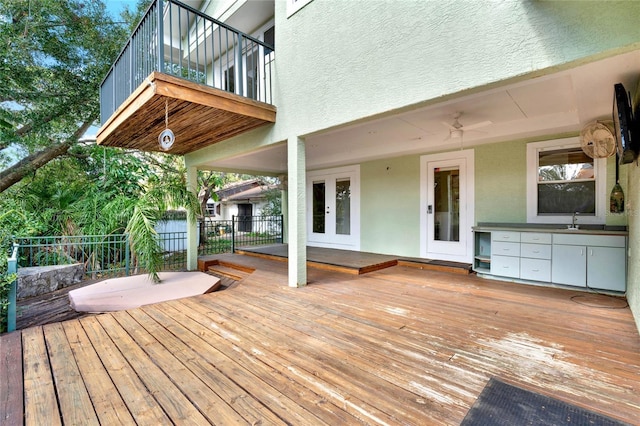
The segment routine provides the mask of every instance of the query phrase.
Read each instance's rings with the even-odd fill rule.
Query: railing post
[[[278,218],[279,218],[278,229],[280,230],[279,235],[278,242],[283,245],[284,223],[283,215],[279,215]]]
[[[128,276],[130,275],[130,255],[129,238],[129,234],[124,234],[125,238],[125,275]]]
[[[7,313],[7,331],[10,332],[15,331],[16,327],[16,310],[17,288],[17,278],[10,284],[8,301],[9,303]],[[8,275],[17,274],[18,251],[19,247],[18,243],[14,243],[12,252],[12,256],[8,260],[8,267],[7,271]]]
[[[164,11],[163,0],[157,0],[157,26],[158,24],[157,32],[158,54],[158,62],[157,64],[159,72],[164,73],[164,42],[163,19]]]
[[[238,32],[237,37],[238,35],[238,45],[236,54],[236,58],[235,62],[238,75],[237,84],[236,83],[237,92],[235,92],[241,96],[244,96],[243,83],[243,79],[244,75],[243,70],[243,65],[242,61],[243,57],[242,55],[243,45],[244,38],[242,33]]]
[[[232,215],[232,225],[231,229],[232,235],[232,253],[235,254],[235,220],[236,216],[234,215]]]

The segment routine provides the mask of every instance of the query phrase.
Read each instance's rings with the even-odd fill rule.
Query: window
[[[605,223],[604,214],[606,206],[602,205],[605,199],[606,159],[592,159],[585,154],[580,147],[577,138],[527,144],[527,221],[533,223],[566,223],[575,211],[579,213],[581,223]]]
[[[272,47],[275,47],[275,28],[276,27],[272,26],[264,32],[263,37],[263,39],[264,43]],[[266,48],[264,50],[264,55],[266,56],[270,54],[273,50]]]

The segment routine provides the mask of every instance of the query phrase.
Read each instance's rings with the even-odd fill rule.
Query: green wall
[[[382,253],[413,257],[418,257],[420,253],[420,242],[419,238],[420,228],[419,206],[420,202],[420,171],[419,156],[409,156],[370,162],[361,165],[361,251]]]
[[[506,142],[497,144],[483,145],[475,148],[475,188],[476,222],[487,222],[526,223],[526,144],[522,142]]]
[[[361,164],[361,251],[392,254],[413,257],[420,257],[420,155],[412,155],[369,162]],[[475,222],[526,223],[526,144],[523,140],[475,146]],[[628,209],[624,214],[606,214],[606,225],[626,225],[628,216],[633,216],[632,199],[633,188],[628,189],[627,176],[635,167],[627,166],[620,167],[620,181],[625,192]],[[607,168],[606,200],[615,182],[615,157],[608,159]],[[637,307],[640,312],[640,293]],[[637,267],[640,274],[640,258]]]

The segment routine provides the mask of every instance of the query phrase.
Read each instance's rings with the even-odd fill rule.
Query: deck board
[[[111,339],[95,316],[81,318],[79,322],[90,340],[100,359],[124,403],[137,424],[167,424],[171,422],[160,405],[153,396],[128,362],[123,354],[116,348]]]
[[[22,354],[21,335],[18,331],[3,336],[0,342],[0,424],[23,424],[23,373],[22,368],[15,368],[22,365]]]
[[[43,327],[44,335],[52,370],[58,397],[58,402],[63,421],[65,424],[99,425],[96,413],[77,364],[61,323],[54,323]]]
[[[57,401],[57,394],[53,380],[50,362],[46,346],[42,327],[34,327],[22,331],[24,385],[25,425],[61,425],[62,423]]]
[[[66,321],[63,325],[74,358],[87,390],[100,424],[114,425],[119,424],[133,424],[134,420],[127,407],[104,367],[81,324],[77,321]]]
[[[491,376],[635,425],[640,414],[640,338],[628,306],[610,307],[623,300],[603,295],[586,295],[575,290],[529,286],[416,268],[396,266],[358,276],[313,268],[308,270],[311,285],[301,288],[288,288],[286,263],[236,255],[224,255],[224,259],[254,270],[230,290],[74,320],[57,325],[22,330],[23,359],[5,362],[6,368],[16,361],[25,365],[24,390],[26,424],[36,424],[35,419],[61,419],[69,425],[68,407],[75,406],[78,418],[92,411],[102,423],[166,424],[171,423],[216,424],[459,424]],[[61,394],[72,385],[78,388],[84,380],[82,401]],[[4,354],[7,344],[17,341],[14,333],[0,337]],[[104,399],[110,393],[118,396],[111,402]],[[56,362],[64,356],[72,366]]]

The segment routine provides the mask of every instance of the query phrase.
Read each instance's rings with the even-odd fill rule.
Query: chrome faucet
[[[573,213],[572,218],[572,223],[571,228],[573,229],[577,229],[577,224],[576,226],[577,217],[575,216],[579,215],[579,211],[578,213],[577,211]]]

